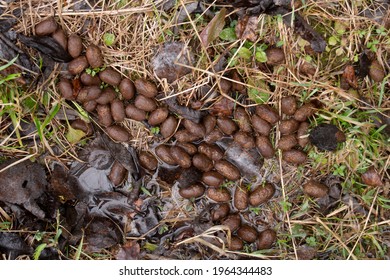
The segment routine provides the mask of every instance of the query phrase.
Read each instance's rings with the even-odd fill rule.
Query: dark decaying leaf
[[[29,70],[33,73],[38,71],[38,69],[30,60],[28,56],[15,45],[16,33],[12,31],[6,32],[0,32],[0,57],[6,61],[10,61],[15,58],[17,58],[14,64],[7,68],[3,70],[0,74],[4,76],[8,76],[9,74],[13,74],[22,73],[22,77],[17,78],[17,82],[23,84],[29,83],[32,81],[32,77],[31,73],[21,69],[23,68]],[[21,66],[22,68],[18,68]]]
[[[70,174],[65,175],[70,179],[64,180],[63,189],[58,186],[54,188],[57,192],[63,191],[66,197],[72,197],[72,195],[81,201],[77,203],[75,207],[71,207],[67,206],[65,211],[66,221],[65,227],[70,234],[65,233],[64,236],[69,244],[77,244],[84,235],[85,249],[88,252],[97,252],[105,248],[109,248],[116,244],[121,243],[123,239],[122,235],[129,229],[132,218],[136,215],[143,217],[143,213],[139,211],[133,206],[133,202],[138,196],[139,186],[138,177],[140,176],[138,172],[138,161],[134,150],[112,141],[107,136],[98,134],[96,138],[81,152],[79,156],[84,162],[74,162],[71,167]],[[127,182],[131,183],[131,191],[118,189],[118,192],[114,191],[115,187],[110,181],[108,176],[114,161],[120,162],[128,171],[129,176]],[[64,190],[76,178],[76,185],[79,189],[76,195],[72,188]],[[70,191],[69,195],[66,191]]]
[[[178,182],[180,187],[183,188],[189,187],[189,186],[194,184],[200,181],[202,174],[199,170],[192,166],[192,167],[186,169],[182,169],[182,170],[179,177],[177,181]]]
[[[214,40],[218,37],[223,28],[225,24],[225,19],[227,10],[224,8],[222,8],[219,13],[215,16],[203,30],[200,35],[200,39],[203,46],[206,47]]]
[[[355,194],[347,193],[341,199],[341,200],[344,204],[349,206],[351,210],[355,213],[358,213],[364,216],[366,216],[368,211],[366,210],[355,196]]]
[[[159,166],[158,171],[158,178],[163,181],[169,184],[173,184],[179,179],[180,175],[182,172],[182,168],[180,167],[170,167],[170,168],[162,166]]]
[[[111,182],[108,177],[111,167],[115,160],[119,162],[127,169],[129,174],[128,179],[131,180],[137,181],[139,177],[139,173],[136,154],[133,148],[125,148],[122,144],[114,142],[105,135],[98,135],[80,155],[80,158],[86,162],[74,162],[71,168],[71,174],[77,177],[82,190],[86,193],[95,194],[109,192],[113,191],[114,186]]]
[[[105,135],[102,135],[102,140],[107,150],[110,151],[111,155],[113,156],[115,160],[122,164],[128,171],[131,175],[134,180],[138,180],[139,178],[139,170],[137,156],[135,149],[131,147],[126,147],[119,143],[113,142],[110,138]]]
[[[345,141],[346,139],[344,133],[338,129],[335,125],[329,124],[321,124],[313,129],[310,133],[309,138],[310,142],[314,145],[321,150],[333,151],[337,148],[337,144]]]
[[[280,7],[291,8],[291,1],[289,0],[234,0],[233,6],[238,7],[242,7],[246,8],[248,13],[253,14],[257,14],[266,13],[270,10],[275,8],[276,7]]]
[[[12,10],[12,16],[10,15],[4,14],[3,15],[4,11],[2,7],[0,7],[0,17],[1,15],[0,22],[0,31],[1,33],[6,32],[17,23],[19,17],[20,18],[21,17],[23,10],[19,8],[16,8]]]
[[[45,219],[45,213],[36,202],[43,195],[46,190],[47,184],[45,170],[40,164],[31,162],[26,160],[13,166],[0,173],[0,200],[9,203],[21,205],[27,210],[40,219]],[[12,159],[6,161],[0,165],[0,170],[1,170],[16,162],[16,160]]]
[[[371,118],[372,118],[374,123],[377,128],[382,128],[380,127],[384,126],[384,129],[381,131],[388,137],[390,137],[390,112],[385,112],[383,113],[378,113],[374,114]]]
[[[202,173],[196,168],[192,166],[189,168],[185,169],[178,166],[176,167],[169,167],[160,166],[158,169],[158,175],[159,179],[167,183],[172,185],[176,183],[177,182],[180,188],[185,188],[189,186],[199,182],[202,176]]]
[[[390,13],[389,15],[390,2],[387,0],[383,0],[381,1],[373,1],[368,3],[370,3],[367,7],[367,8],[362,11],[359,15],[372,19],[378,23],[383,25],[387,28],[389,28],[389,22],[388,22]]]
[[[180,25],[181,24],[185,22],[189,15],[198,13],[199,14],[205,13],[203,14],[208,17],[212,17],[213,13],[208,9],[206,10],[203,4],[202,4],[200,0],[199,2],[187,3],[189,4],[182,5],[178,13],[177,14],[176,21],[176,25]],[[177,34],[178,30],[177,26],[174,29],[174,33]]]
[[[56,164],[53,169],[51,175],[50,184],[48,190],[52,195],[63,202],[70,200],[78,199],[82,198],[83,193],[80,188],[77,178],[71,175],[62,165]]]
[[[58,249],[53,247],[47,247],[43,249],[39,256],[39,260],[59,260],[59,256]]]
[[[157,207],[156,202],[154,198],[150,198],[144,201],[141,208],[141,212],[135,216],[133,221],[131,225],[131,232],[127,235],[132,236],[136,236],[138,237],[142,235],[151,236],[155,234],[157,230],[156,226],[158,225],[159,221],[159,217],[157,211]]]
[[[176,97],[171,97],[163,100],[168,105],[169,109],[172,113],[176,114],[186,119],[188,119],[197,123],[199,123],[205,112],[197,110],[194,110],[185,106],[179,104]],[[165,96],[160,95],[156,97],[158,98],[162,98]]]
[[[48,56],[57,62],[68,62],[72,60],[72,58],[56,40],[51,37],[47,36],[37,37],[39,36],[33,36],[29,37],[22,34],[18,34],[19,39],[25,46],[31,47],[35,49],[43,54]]]
[[[0,32],[6,32],[13,26],[17,23],[17,19],[14,17],[5,17],[1,19],[0,20]]]
[[[163,5],[161,7],[163,11],[167,12],[175,6],[176,2],[175,0],[165,0],[167,1],[163,1],[161,4]]]
[[[234,142],[230,139],[223,139],[222,141],[218,141],[217,144],[226,149],[225,154],[226,159],[235,165],[239,169],[241,174],[242,174],[246,181],[252,182],[256,181],[258,182],[262,180],[262,176],[260,172],[262,166],[264,161],[262,157],[256,149],[245,150],[238,144]]]
[[[88,205],[81,201],[74,205],[70,204],[65,204],[62,212],[61,213],[64,218],[63,221],[63,225],[66,230],[63,231],[62,235],[66,240],[68,244],[72,245],[76,245],[81,239],[84,235],[84,228],[87,224],[89,220],[88,219]]]
[[[120,248],[116,254],[115,257],[116,260],[136,260],[139,258],[140,250],[140,246],[137,241],[128,241],[120,247]]]
[[[21,236],[15,233],[5,232],[0,232],[0,255],[5,254],[6,258],[9,259],[14,259],[21,255],[31,255],[34,251],[32,247],[26,244],[26,243],[21,237]]]
[[[82,191],[86,194],[93,195],[91,194],[96,194],[113,191],[114,185],[110,181],[108,177],[109,172],[109,168],[105,169],[97,169],[94,167],[84,163],[75,162],[71,167],[71,175],[77,177],[79,183]]]
[[[366,77],[367,76],[369,72],[369,68],[371,64],[369,57],[366,51],[364,51],[359,57],[359,63],[357,71],[358,76],[362,78]]]
[[[8,128],[7,131],[9,134],[14,136],[15,137],[14,135],[18,130],[21,137],[22,135],[22,142],[27,145],[34,145],[38,142],[40,141],[39,137],[37,134],[37,129],[34,123],[31,119],[21,119],[19,125],[18,129],[15,129],[15,126],[11,123]]]
[[[322,53],[325,50],[326,46],[326,42],[323,37],[308,24],[300,15],[296,14],[294,18],[294,31],[300,35],[301,37],[309,42],[311,47],[314,51],[318,53]],[[289,26],[291,22],[291,14],[286,14],[283,18],[285,24]]]
[[[194,61],[193,55],[190,51],[186,45],[180,42],[168,42],[163,45],[159,50],[152,60],[153,69],[156,75],[161,79],[165,78],[170,83],[183,76],[187,74],[191,73],[191,69],[187,67],[179,65],[177,63],[185,65],[192,66]]]
[[[129,225],[131,215],[138,211],[134,209],[133,205],[130,205],[128,201],[128,197],[118,192],[108,192],[100,194],[94,195],[92,199],[90,200],[88,205],[90,214],[94,216],[105,217],[109,218],[114,221],[123,228]]]
[[[263,13],[271,15],[282,15],[284,23],[288,26],[291,26],[292,20],[291,1],[287,0],[236,0],[233,4],[233,6],[246,8],[247,14],[252,15],[258,15]],[[326,42],[319,33],[314,30],[297,12],[294,12],[294,18],[293,23],[295,32],[299,34],[302,38],[310,42],[312,49],[316,52],[323,52],[326,46]]]
[[[117,244],[122,242],[123,238],[122,233],[120,229],[111,219],[102,217],[92,217],[92,220],[90,221],[85,229],[85,234],[84,243],[85,245],[84,250],[89,253],[98,252],[105,248],[109,248]]]
[[[238,20],[235,30],[237,38],[241,39],[242,40],[248,40],[252,42],[256,41],[258,37],[258,29],[257,31],[258,23],[258,18],[254,16],[250,16],[246,15]]]
[[[0,22],[0,58],[9,61],[18,56],[16,63],[17,64],[29,70],[33,70],[33,65],[30,61],[27,55],[20,51],[14,43],[13,41],[15,32],[12,31],[8,32],[17,22],[19,17],[21,16],[22,10],[19,8],[17,8],[12,11],[12,15],[4,15],[2,9],[0,9],[0,13],[1,17]],[[0,75],[7,76],[11,74],[21,73],[23,71],[14,64],[4,70],[0,72]],[[29,77],[25,75],[27,77],[21,77],[17,78],[17,82],[22,84],[29,83]]]

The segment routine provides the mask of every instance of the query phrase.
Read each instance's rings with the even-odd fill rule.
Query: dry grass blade
[[[202,244],[208,247],[221,254],[222,255],[226,255],[226,251],[225,247],[226,245],[224,240],[214,235],[215,233],[219,233],[221,232],[226,235],[226,242],[229,246],[231,238],[231,234],[230,230],[227,226],[219,225],[211,227],[202,233],[193,237],[188,238],[175,244],[175,246],[178,246],[184,244],[197,242]],[[219,247],[205,240],[206,238],[209,239],[214,240],[219,243],[221,244],[222,248]]]
[[[364,225],[359,234],[358,237],[347,258],[348,260],[352,257],[353,259],[353,253],[355,249],[361,240],[362,237],[365,232],[366,229],[371,216],[371,214],[373,210],[379,191],[379,187],[375,193],[375,194],[374,198],[370,207],[370,209],[366,219]]]
[[[337,234],[333,231],[318,217],[316,217],[316,221],[322,225],[336,240],[340,243],[345,250],[347,250],[351,257],[355,260],[357,260],[357,258],[344,242],[341,239]]]
[[[290,219],[290,215],[289,211],[287,211],[284,213],[286,217],[289,230],[292,240],[292,242],[295,258],[298,259],[297,251],[296,247],[296,243],[293,232]],[[282,162],[282,160],[280,156],[279,158],[280,174],[281,182],[280,180],[282,191],[283,201],[286,203],[288,200],[288,198],[286,194],[286,190],[283,177]]]

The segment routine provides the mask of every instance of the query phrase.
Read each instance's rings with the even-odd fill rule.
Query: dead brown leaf
[[[349,85],[350,86],[355,89],[357,89],[358,85],[357,79],[355,73],[355,71],[352,65],[347,65],[345,68],[343,73],[342,76]]]
[[[381,178],[378,173],[375,169],[374,167],[370,167],[366,172],[362,174],[361,178],[364,184],[371,186],[382,186],[383,184]]]
[[[258,39],[258,35],[256,31],[257,29],[257,17],[253,16],[246,15],[238,20],[235,30],[237,38],[238,38],[242,40],[250,40],[248,41],[254,42]]]
[[[43,195],[46,190],[47,184],[45,170],[40,164],[26,160],[20,163],[15,164],[16,160],[12,159],[6,161],[0,165],[0,170],[4,170],[0,174],[0,200],[8,203],[22,205],[27,210],[37,217],[41,219],[45,218],[45,213],[36,202]],[[8,167],[11,163],[15,165]]]
[[[137,260],[140,253],[140,245],[135,241],[128,241],[122,246],[120,248],[116,254],[115,258],[118,260]]]
[[[214,40],[218,37],[223,28],[225,24],[226,10],[224,7],[210,22],[203,30],[200,35],[201,42],[204,47],[206,47]]]

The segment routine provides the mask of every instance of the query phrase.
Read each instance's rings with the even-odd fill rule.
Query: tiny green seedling
[[[114,44],[115,40],[115,35],[111,33],[105,33],[103,36],[103,40],[104,44],[108,46],[112,46]]]
[[[255,215],[259,215],[261,211],[261,208],[259,207],[249,207],[249,211],[253,212]]]
[[[106,67],[104,65],[103,67],[99,67],[93,68],[90,67],[85,70],[85,72],[93,77],[97,75],[98,73],[103,71],[103,69],[104,71]]]
[[[154,135],[156,135],[160,133],[160,128],[158,127],[152,127],[150,130],[150,132]]]

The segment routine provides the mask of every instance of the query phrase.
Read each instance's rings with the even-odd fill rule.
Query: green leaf
[[[68,131],[66,135],[66,139],[72,144],[78,143],[86,134],[86,133],[80,130],[75,129],[70,126],[68,127]]]
[[[219,38],[225,41],[233,41],[237,39],[236,33],[234,28],[224,28],[219,35]]]
[[[209,23],[203,30],[200,35],[200,39],[203,46],[206,47],[214,40],[218,37],[221,32],[222,31],[225,24],[225,19],[227,11],[226,8],[224,8],[220,10],[220,11]]]
[[[158,248],[159,247],[155,244],[151,244],[153,243],[146,242],[143,247],[145,249],[152,252]]]
[[[301,38],[299,38],[298,41],[298,46],[300,46],[302,48],[308,45],[311,45],[308,43],[309,42]]]
[[[10,230],[12,226],[11,223],[12,222],[4,222],[0,223],[0,231],[3,231]]]
[[[115,40],[115,35],[111,33],[105,33],[103,36],[103,40],[105,45],[110,46],[112,46],[114,44]]]
[[[259,207],[249,207],[249,210],[255,214],[258,215],[260,214],[261,210]]]
[[[346,25],[340,22],[336,21],[335,24],[334,28],[338,34],[342,35],[343,34],[346,32]]]
[[[343,48],[338,48],[336,51],[336,56],[340,56],[344,54],[344,52]]]
[[[254,43],[250,41],[246,40],[243,45],[245,48],[250,49],[253,47]]]
[[[262,104],[266,102],[267,102],[270,97],[270,96],[268,93],[262,92],[259,90],[255,88],[249,88],[248,90],[248,94],[249,98],[258,104]]]
[[[259,51],[255,53],[255,57],[256,61],[257,61],[261,63],[263,63],[267,62],[267,56],[265,52],[263,51]]]
[[[42,240],[45,233],[46,232],[43,232],[39,231],[35,233],[34,238],[35,240],[40,241]]]
[[[169,227],[165,224],[164,224],[158,228],[159,235],[160,234],[162,234],[168,231],[169,229]]]
[[[20,73],[16,73],[14,74],[9,74],[7,77],[1,78],[0,83],[0,85],[8,81],[13,80],[21,76],[21,74]]]
[[[83,242],[84,238],[84,234],[83,234],[78,247],[76,253],[74,257],[74,260],[79,260],[82,252],[82,248],[84,244]]]
[[[334,46],[337,45],[338,41],[339,40],[335,37],[333,36],[329,38],[328,41],[328,42],[330,46]]]
[[[38,260],[43,250],[46,248],[47,244],[43,243],[36,247],[35,251],[33,255],[33,259],[36,260]]]
[[[315,237],[311,236],[312,237],[307,237],[305,240],[308,245],[312,247],[315,247],[317,244]]]
[[[268,49],[269,46],[267,44],[263,43],[261,44],[259,44],[261,45],[256,47],[256,51],[266,51],[264,50]],[[282,43],[283,45],[283,42]]]
[[[234,67],[237,63],[237,58],[232,59],[234,58],[229,58],[228,61],[228,67]]]
[[[313,60],[311,56],[309,55],[305,55],[304,59],[308,62],[311,62]]]
[[[232,20],[230,23],[230,27],[235,28],[238,22],[237,20]]]
[[[151,131],[152,134],[156,135],[160,132],[160,128],[158,127],[152,127],[150,131]]]
[[[43,128],[45,128],[56,115],[57,114],[61,107],[60,103],[58,103],[56,102],[54,106],[52,108],[49,113],[49,115],[47,115],[42,125]]]
[[[72,101],[74,102],[72,102],[73,104],[77,109],[80,115],[83,120],[89,122],[89,116],[87,112],[76,102]]]
[[[141,187],[141,191],[148,196],[152,196],[153,195],[149,192],[150,191],[145,188],[145,187]]]
[[[28,98],[24,99],[22,103],[25,108],[29,111],[32,111],[38,104],[38,102],[32,97],[26,97]]]
[[[55,238],[54,236],[54,241],[57,245],[58,241],[58,240],[62,233],[62,229],[60,228],[59,228],[56,233]]]
[[[290,202],[286,201],[281,201],[280,204],[284,212],[287,212],[291,209],[292,205]]]
[[[252,53],[248,48],[244,47],[243,47],[238,50],[237,55],[241,58],[248,59],[249,61],[250,57],[251,59]]]
[[[2,71],[10,66],[17,60],[18,56],[17,56],[14,58],[6,64],[1,66],[0,67],[0,71]]]

